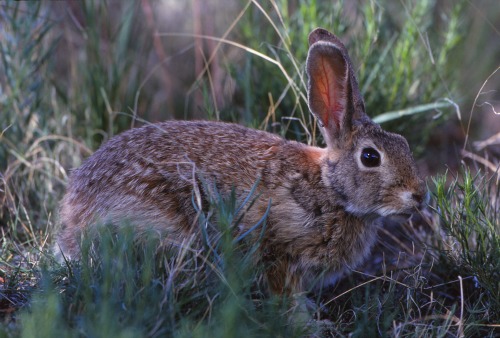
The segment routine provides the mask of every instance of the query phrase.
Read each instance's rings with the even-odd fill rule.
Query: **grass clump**
[[[20,336],[28,336],[37,332],[43,332],[45,336],[60,336],[135,337],[139,336],[160,337],[249,337],[268,336],[299,337],[305,328],[289,325],[285,310],[287,301],[283,299],[264,298],[261,280],[262,276],[253,256],[258,247],[246,245],[244,238],[237,242],[232,235],[238,224],[238,212],[243,206],[237,204],[234,195],[226,199],[218,195],[210,203],[209,209],[200,214],[200,229],[203,245],[197,237],[174,245],[167,244],[169,237],[154,231],[137,236],[133,227],[124,225],[117,229],[102,225],[83,241],[81,262],[73,263],[68,262],[59,268],[52,264],[42,275],[42,282],[29,307],[21,316],[22,325]],[[260,225],[265,227],[265,217]],[[211,229],[207,233],[201,229]]]
[[[57,40],[51,37],[53,22],[47,19],[46,10],[41,2],[5,2],[0,5],[0,96],[0,316],[8,318],[19,308],[29,302],[31,292],[39,279],[38,261],[41,251],[45,249],[53,230],[55,211],[67,177],[60,158],[68,159],[65,164],[73,164],[70,156],[66,158],[66,149],[77,157],[81,154],[77,142],[67,137],[63,116],[57,108],[55,97],[50,85],[50,80],[47,74],[51,69],[50,57],[56,48]]]
[[[51,197],[62,186],[61,171],[50,145],[58,136],[50,137],[49,130],[54,121],[45,97],[50,97],[50,91],[46,90],[48,79],[42,75],[48,66],[47,60],[54,47],[54,42],[48,42],[47,38],[52,26],[50,22],[42,19],[43,11],[41,3],[31,3],[24,6],[18,4],[4,5],[0,6],[0,16],[2,20],[2,27],[0,55],[1,60],[0,68],[0,109],[2,116],[0,123],[0,205],[0,224],[22,242],[40,240],[37,232],[39,223],[49,223],[50,213],[56,206],[57,200]],[[45,201],[45,210],[35,209],[30,206],[39,204],[39,201]],[[28,10],[27,14],[23,12],[25,6]]]
[[[457,175],[447,186],[445,176],[440,176],[435,179],[436,191],[436,207],[443,227],[447,235],[442,244],[442,251],[449,264],[447,268],[463,278],[471,278],[473,282],[472,294],[466,295],[460,290],[462,301],[460,312],[469,311],[472,321],[488,325],[500,323],[500,217],[499,186],[495,176],[491,177],[478,173],[474,174],[465,168],[461,175]]]

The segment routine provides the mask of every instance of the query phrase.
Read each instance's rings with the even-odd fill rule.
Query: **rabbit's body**
[[[193,205],[193,190],[198,191],[202,202],[210,192],[203,189],[213,184],[221,194],[229,194],[233,188],[239,201],[245,198],[256,182],[259,197],[244,215],[238,231],[244,233],[261,219],[271,203],[260,248],[260,260],[265,264],[268,281],[272,291],[278,293],[304,291],[319,274],[334,275],[358,264],[368,253],[376,237],[377,225],[384,216],[401,213],[409,214],[421,205],[426,190],[416,171],[407,143],[401,136],[384,131],[364,114],[364,109],[348,59],[342,63],[338,58],[347,56],[336,38],[321,30],[312,33],[308,70],[310,78],[309,105],[317,117],[328,148],[319,148],[284,139],[278,136],[232,124],[216,122],[164,122],[127,131],[108,141],[78,169],[73,172],[61,207],[61,222],[63,226],[58,243],[64,254],[72,258],[79,258],[81,232],[99,220],[119,225],[124,219],[133,222],[139,232],[152,226],[163,233],[167,242],[182,243],[198,233],[197,213]],[[333,91],[326,93],[323,86],[334,86]],[[342,81],[324,78],[333,75],[340,77]],[[320,62],[320,68],[316,67],[316,57]]]
[[[212,122],[166,122],[131,130],[111,139],[78,169],[72,173],[67,193],[62,204],[61,219],[64,226],[59,242],[66,256],[79,257],[79,241],[83,227],[99,220],[119,223],[129,219],[146,230],[153,226],[168,235],[165,240],[180,244],[197,231],[196,212],[193,206],[193,188],[203,186],[195,176],[195,172],[216,183],[218,191],[228,193],[235,186],[241,201],[259,178],[258,191],[261,195],[246,213],[240,231],[245,232],[265,214],[270,198],[272,206],[267,218],[267,232],[264,238],[264,259],[279,262],[275,269],[289,269],[298,276],[310,275],[307,270],[318,272],[330,269],[337,272],[344,266],[357,264],[368,251],[374,238],[375,226],[370,224],[371,218],[367,214],[367,222],[347,213],[340,205],[342,197],[326,185],[321,169],[330,160],[326,150],[283,139],[275,135],[232,124]],[[275,277],[273,289],[278,289],[284,285]],[[227,149],[223,154],[219,152],[221,148]],[[275,276],[283,274],[277,270]]]

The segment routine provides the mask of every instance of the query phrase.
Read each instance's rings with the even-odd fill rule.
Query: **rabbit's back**
[[[303,147],[300,143],[289,142],[278,136],[238,125],[226,123],[198,121],[171,121],[146,126],[127,131],[109,140],[77,169],[72,172],[61,208],[60,217],[62,228],[59,241],[64,253],[70,256],[78,256],[79,247],[78,241],[84,229],[96,222],[119,223],[125,219],[145,228],[155,227],[163,231],[168,229],[172,240],[181,240],[183,236],[191,235],[196,213],[193,203],[193,192],[196,188],[202,194],[206,194],[199,179],[214,183],[220,192],[227,192],[236,186],[241,194],[250,190],[256,180],[266,175],[269,186],[279,179],[269,171],[281,170],[271,163],[282,155],[282,149],[285,144],[294,144],[298,147]]]

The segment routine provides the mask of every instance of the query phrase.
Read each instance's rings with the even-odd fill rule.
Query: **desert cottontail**
[[[148,125],[127,131],[109,140],[77,169],[72,172],[62,204],[60,216],[62,227],[57,244],[67,258],[78,259],[80,254],[80,240],[83,232],[99,220],[117,225],[126,218],[139,231],[148,225],[160,230],[167,241],[180,242],[198,232],[197,213],[192,203],[193,188],[199,185],[200,175],[216,186],[221,193],[228,193],[234,188],[238,198],[243,199],[257,181],[260,196],[251,208],[245,211],[240,231],[244,232],[261,219],[271,202],[259,256],[266,269],[267,280],[272,291],[279,294],[305,291],[319,275],[333,276],[361,262],[368,254],[376,237],[377,226],[385,216],[393,214],[410,214],[422,207],[426,188],[418,174],[407,141],[399,135],[384,131],[368,117],[346,49],[336,36],[322,29],[316,29],[309,36],[310,47],[307,62],[309,108],[316,117],[327,148],[312,147],[265,132],[227,123],[196,121],[172,121]]]

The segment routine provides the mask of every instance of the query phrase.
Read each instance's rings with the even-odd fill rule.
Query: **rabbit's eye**
[[[361,161],[364,166],[369,167],[376,167],[380,165],[381,161],[381,157],[378,151],[370,147],[371,148],[364,148],[361,153]]]

